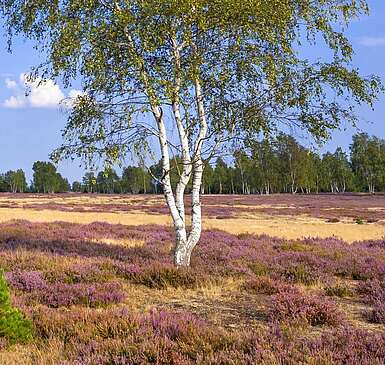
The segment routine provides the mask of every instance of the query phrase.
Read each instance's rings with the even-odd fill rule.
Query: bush
[[[270,273],[270,269],[267,266],[267,265],[260,262],[254,262],[249,265],[249,266],[252,272],[257,276],[264,276],[269,274]]]
[[[271,308],[269,312],[269,320],[275,322],[281,322],[294,323],[300,325],[306,325],[317,326],[328,325],[335,326],[343,323],[344,316],[338,309],[335,303],[325,298],[312,295],[308,295],[297,291],[290,291],[276,294],[273,299]]]
[[[385,283],[382,281],[375,279],[374,280],[370,280],[362,283],[358,286],[357,291],[360,294],[364,296],[364,300],[368,303],[371,304],[375,304],[381,302],[385,302]]]
[[[370,323],[381,324],[385,324],[385,303],[377,303],[372,310],[368,311],[365,313],[367,318]]]
[[[171,266],[154,266],[149,268],[134,278],[135,283],[144,285],[150,288],[159,289],[166,289],[167,287],[180,288],[178,287],[189,288],[195,288],[204,283],[208,280],[204,275],[196,272],[189,268],[178,268]]]
[[[281,270],[280,275],[283,279],[292,283],[300,283],[306,285],[312,285],[318,282],[320,278],[318,272],[303,264],[293,264]]]
[[[5,338],[9,343],[26,342],[32,338],[32,325],[30,321],[26,319],[20,311],[12,307],[10,303],[10,295],[8,287],[6,281],[2,272],[0,274],[0,337]]]
[[[279,249],[283,251],[296,252],[303,252],[312,251],[312,247],[308,245],[304,244],[300,242],[288,242],[278,246]]]
[[[27,292],[31,292],[35,290],[44,289],[48,286],[40,271],[16,271],[14,272],[9,272],[5,274],[5,276],[9,284],[15,289]]]
[[[358,217],[356,219],[355,217],[355,222],[356,224],[363,225],[364,224],[364,220],[362,218]]]
[[[254,278],[245,282],[242,288],[247,291],[253,294],[261,294],[272,295],[287,290],[289,290],[290,286],[278,280],[274,280],[268,277],[264,276],[259,276],[261,277]]]
[[[110,280],[112,277],[108,272],[101,270],[99,266],[95,264],[87,264],[75,264],[67,267],[61,268],[56,268],[45,273],[45,277],[48,281],[53,283],[58,282],[64,282],[68,284],[87,283],[105,282]]]
[[[324,290],[326,295],[329,296],[334,296],[342,298],[349,297],[353,295],[353,291],[348,287],[340,283],[338,283],[338,284],[325,287]]]
[[[31,294],[30,298],[50,307],[56,308],[64,306],[70,306],[80,304],[93,307],[105,306],[109,304],[118,303],[122,302],[125,297],[125,293],[123,292],[120,284],[115,282],[108,282],[110,283],[92,284],[70,284],[60,283],[52,285],[43,290],[38,290]]]

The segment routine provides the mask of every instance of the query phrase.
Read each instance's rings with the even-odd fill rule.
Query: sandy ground
[[[324,220],[305,216],[270,216],[262,213],[256,215],[233,219],[235,218],[222,219],[208,218],[204,219],[204,229],[219,229],[235,234],[243,233],[264,234],[291,239],[298,239],[304,237],[326,237],[335,236],[350,242],[358,240],[375,239],[385,238],[385,225],[380,223],[375,223],[359,225],[354,223],[348,222],[329,223]],[[119,212],[121,213],[91,212],[66,212],[55,210],[39,210],[16,208],[0,208],[0,221],[3,222],[18,219],[28,220],[34,222],[46,222],[61,221],[85,224],[91,223],[97,221],[107,222],[111,224],[138,225],[149,224],[170,225],[172,220],[166,215],[156,215],[139,212],[135,213]]]

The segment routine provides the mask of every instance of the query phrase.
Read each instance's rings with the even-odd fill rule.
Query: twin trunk
[[[182,267],[186,267],[190,266],[191,255],[194,248],[198,242],[200,238],[200,231],[199,234],[195,232],[190,233],[189,237],[186,240],[186,231],[184,227],[181,231],[176,228],[176,243],[174,255],[174,262],[176,266]]]

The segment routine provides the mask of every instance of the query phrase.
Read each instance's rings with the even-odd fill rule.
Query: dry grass
[[[64,345],[62,342],[55,339],[50,339],[49,341],[43,344],[41,343],[37,344],[33,343],[26,345],[17,345],[13,346],[7,350],[0,352],[0,365],[54,365],[59,364],[64,361],[63,354]]]
[[[169,224],[171,221],[169,217],[165,215],[154,215],[143,213],[130,213],[122,212],[118,213],[92,212],[67,212],[56,210],[39,210],[16,208],[0,208],[0,222],[4,222],[17,219],[24,219],[33,222],[52,222],[59,221],[83,224],[88,224],[94,222],[106,222],[112,224],[138,225],[147,224]]]
[[[249,233],[256,234],[265,234],[282,238],[291,239],[297,239],[305,237],[316,237],[325,238],[335,236],[349,242],[360,240],[380,239],[385,237],[385,225],[378,223],[362,225],[358,225],[350,222],[328,223],[321,219],[308,217],[282,216],[271,216],[264,214],[259,214],[248,218],[227,219],[223,220],[208,219],[205,228],[210,229],[217,228],[233,234]]]
[[[92,242],[99,243],[104,243],[102,244],[121,246],[129,248],[132,247],[141,247],[145,245],[145,241],[141,240],[125,239],[101,238],[91,240]]]
[[[334,236],[341,238],[348,242],[352,242],[358,240],[379,239],[385,237],[385,225],[380,222],[371,224],[358,225],[348,221],[343,221],[336,223],[328,223],[321,219],[303,216],[273,216],[263,213],[260,213],[240,218],[230,218],[222,219],[208,218],[204,219],[204,229],[219,229],[234,234],[246,233],[259,234],[265,234],[290,239],[296,239],[304,237],[319,237],[323,238]],[[24,219],[33,222],[49,222],[60,221],[83,224],[87,224],[98,221],[106,222],[112,224],[137,225],[153,224],[164,225],[171,225],[171,220],[169,216],[160,214],[156,215],[142,212],[131,213],[123,212],[116,212],[112,213],[102,212],[66,212],[58,210],[39,210],[16,208],[0,208],[0,222],[10,221],[16,219]]]
[[[232,328],[245,328],[266,326],[266,321],[261,322],[261,317],[266,308],[266,296],[252,296],[240,291],[243,283],[243,279],[235,279],[230,277],[225,279],[218,283],[208,283],[201,287],[193,289],[179,288],[154,289],[139,285],[129,284],[125,284],[124,290],[128,293],[127,298],[124,304],[134,312],[145,313],[154,308],[160,308],[175,311],[187,311],[205,319],[216,326]]]

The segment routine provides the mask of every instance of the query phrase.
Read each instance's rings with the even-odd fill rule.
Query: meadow
[[[385,364],[385,196],[358,194],[332,195],[204,196],[204,233],[193,254],[191,269],[176,269],[172,263],[173,233],[162,196],[150,196],[66,194],[61,195],[1,194],[0,199],[0,261],[4,282],[0,282],[0,314],[14,319],[13,333],[0,318],[0,364],[116,365],[133,364],[216,364],[230,365],[253,364]],[[9,300],[3,296],[2,292],[9,292]]]

